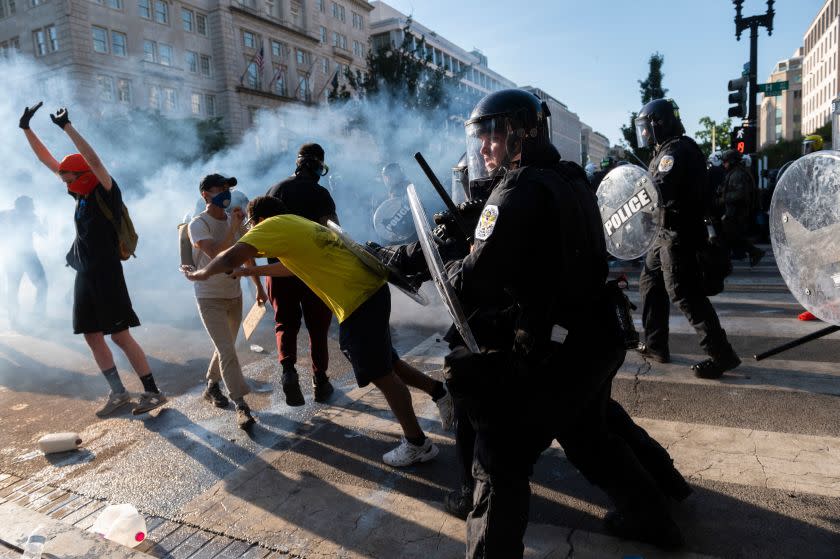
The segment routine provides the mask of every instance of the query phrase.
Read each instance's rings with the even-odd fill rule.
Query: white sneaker
[[[442,429],[446,431],[451,431],[453,427],[455,419],[454,403],[450,393],[447,391],[446,395],[435,401],[439,411]]]
[[[130,396],[128,392],[115,393],[111,391],[105,404],[100,409],[95,412],[95,415],[101,418],[106,417],[121,407],[129,403],[130,401]]]
[[[417,462],[426,462],[431,460],[438,454],[439,450],[437,446],[428,438],[419,446],[411,444],[403,436],[399,446],[383,455],[383,461],[387,464],[394,467],[404,467]]]

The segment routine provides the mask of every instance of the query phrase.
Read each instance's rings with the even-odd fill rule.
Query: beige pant
[[[235,348],[236,340],[242,319],[242,296],[232,299],[210,298],[198,298],[197,303],[200,316],[215,348],[206,376],[207,380],[211,382],[216,382],[223,379],[232,400],[236,400],[249,393],[250,389],[244,378]]]

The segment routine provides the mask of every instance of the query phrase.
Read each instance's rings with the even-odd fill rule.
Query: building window
[[[296,61],[298,66],[306,65],[308,57],[308,53],[300,49],[296,49]]]
[[[31,7],[35,7],[44,3],[45,3],[46,0],[30,0]]]
[[[94,26],[92,29],[93,48],[95,52],[102,53],[108,53],[108,32],[106,29]]]
[[[324,57],[323,59],[322,57],[322,70],[324,74],[328,74],[329,73],[330,63],[328,58]]]
[[[361,57],[364,57],[364,49],[362,45],[359,41],[354,40],[353,43],[353,49],[354,55]]]
[[[327,42],[327,31],[326,27],[322,26],[320,26],[320,39],[321,43],[325,45]]]
[[[166,1],[162,0],[155,0],[154,6],[155,8],[155,21],[162,24],[168,24],[169,18],[169,5]]]
[[[157,62],[157,45],[154,41],[148,40],[144,40],[143,47],[143,59],[148,62]]]
[[[7,59],[20,53],[20,44],[18,36],[13,38],[6,41],[0,42],[0,57]]]
[[[110,102],[114,100],[114,82],[113,78],[109,76],[100,75],[96,77],[99,91],[99,99],[103,101]]]
[[[364,29],[364,21],[363,16],[355,12],[352,12],[352,24],[354,29],[358,29],[360,30]]]
[[[95,0],[98,4],[103,5],[116,10],[122,10],[122,0]]]
[[[48,26],[42,29],[37,29],[32,32],[36,56],[43,56],[51,52],[54,52],[58,50],[58,44],[55,27],[53,26]]]
[[[208,116],[215,116],[216,112],[215,105],[215,96],[207,94],[209,95],[205,95],[205,111]]]
[[[150,0],[138,0],[138,12],[139,16],[145,19],[151,19],[151,13]]]
[[[181,13],[182,17],[182,26],[184,31],[189,32],[194,32],[194,14],[192,11],[182,7]]]
[[[346,21],[345,10],[344,6],[341,5],[336,2],[332,2],[332,14],[335,19],[339,19],[340,21],[344,22]]]
[[[200,68],[201,74],[205,77],[212,77],[212,70],[211,57],[207,55],[200,55]]]
[[[131,90],[130,81],[126,79],[117,79],[117,98],[119,102],[129,104],[131,101]]]
[[[198,34],[206,36],[207,34],[207,23],[206,16],[200,14],[196,14],[195,16],[196,30]]]
[[[250,48],[252,49],[256,48],[256,38],[254,33],[247,31],[242,30],[242,36],[243,44],[246,48]]]
[[[297,27],[302,27],[301,14],[302,8],[300,2],[297,0],[290,0],[289,11],[290,15],[292,24]]]
[[[55,52],[59,50],[59,46],[56,29],[54,25],[50,25],[45,28],[47,36],[48,41],[48,45],[50,52]]]
[[[176,97],[176,92],[173,88],[163,87],[162,90],[162,98],[163,110],[169,112],[175,111],[177,106]]]
[[[259,107],[249,106],[247,107],[248,123],[249,125],[253,125],[256,123],[258,108]]]
[[[202,111],[202,106],[201,108],[202,100],[202,95],[197,93],[192,93],[191,98],[191,111],[193,115],[201,115]]]
[[[16,5],[15,0],[0,0],[0,19],[1,19],[15,15],[16,11]]]
[[[337,32],[333,32],[333,46],[346,50],[347,50],[347,37],[344,35]]]
[[[272,39],[271,44],[272,58],[283,59],[286,57],[287,49],[283,43],[273,40]]]
[[[127,55],[127,38],[126,34],[120,32],[112,31],[111,34],[111,50],[114,55],[123,57]]]
[[[274,83],[272,85],[273,90],[275,94],[282,96],[287,96],[286,69],[282,66],[277,66],[275,69]]]
[[[149,93],[149,108],[160,111],[161,107],[161,91],[159,86],[152,85],[154,86],[150,86]]]
[[[308,102],[310,98],[309,79],[307,75],[303,74],[299,74],[298,78],[299,80],[297,91],[297,98],[302,101]]]
[[[191,51],[186,51],[185,59],[187,68],[189,72],[194,73],[198,73],[198,53]]]
[[[322,13],[326,12],[325,11],[325,0],[316,0],[316,6],[318,11]]]
[[[168,66],[172,66],[173,54],[173,50],[171,46],[166,44],[158,44],[158,62],[163,65]]]
[[[248,65],[246,72],[246,81],[247,87],[257,90],[261,89],[261,77],[258,66],[256,61],[251,61]]]

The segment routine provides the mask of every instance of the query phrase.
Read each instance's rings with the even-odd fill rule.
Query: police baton
[[[463,220],[460,211],[434,173],[421,153],[417,152],[414,157],[451,214],[460,231],[469,244],[473,241],[469,230]]]
[[[840,326],[830,326],[781,345],[759,354],[754,355],[754,357],[757,362],[777,354],[799,346],[814,340],[828,335],[835,332],[840,331]]]

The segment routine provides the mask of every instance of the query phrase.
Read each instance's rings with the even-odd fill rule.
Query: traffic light
[[[746,154],[755,153],[756,149],[756,139],[755,128],[751,127],[746,127],[739,126],[734,127],[730,135],[730,142],[731,148],[737,151],[741,154]]]
[[[746,76],[734,79],[728,81],[728,87],[729,93],[728,102],[736,105],[729,107],[728,112],[728,117],[735,117],[744,118],[746,114],[746,104],[747,98],[746,94],[747,80]]]

